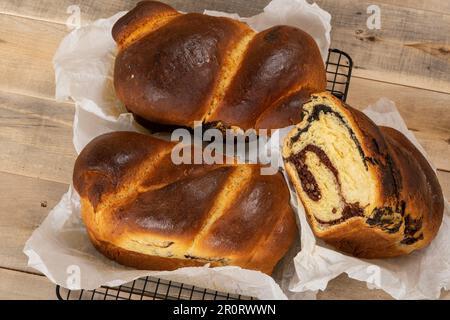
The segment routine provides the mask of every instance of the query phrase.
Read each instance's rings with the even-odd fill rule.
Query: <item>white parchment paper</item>
[[[437,298],[440,288],[449,286],[450,272],[449,246],[450,226],[447,206],[444,223],[438,236],[429,248],[404,258],[379,261],[365,261],[343,255],[316,241],[306,221],[302,207],[292,192],[292,203],[298,214],[301,225],[301,246],[299,240],[278,266],[271,277],[256,271],[246,270],[236,267],[207,268],[209,267],[183,268],[169,272],[158,272],[135,270],[119,265],[104,257],[94,249],[87,237],[85,228],[81,220],[79,197],[71,186],[59,203],[49,214],[40,227],[36,229],[25,245],[24,252],[29,258],[28,264],[46,275],[51,281],[70,289],[94,289],[102,285],[116,286],[143,276],[153,276],[226,292],[252,296],[262,299],[315,299],[316,291],[326,289],[328,281],[345,272],[353,278],[375,284],[397,298]],[[71,32],[62,42],[54,58],[56,78],[56,99],[61,100],[72,99],[76,105],[73,143],[78,154],[90,140],[101,134],[113,131],[136,131],[146,133],[116,99],[112,83],[113,63],[117,47],[111,36],[112,25],[126,12],[121,12],[110,18],[99,20],[90,25]],[[315,5],[311,5],[303,0],[274,0],[257,16],[241,19],[258,31],[277,24],[289,24],[300,28],[313,35],[321,50],[322,56],[326,58],[330,42],[330,15]],[[375,121],[402,130],[414,142],[414,136],[408,132],[394,105],[385,99],[365,111]],[[271,144],[273,154],[279,154],[278,143]],[[230,15],[224,13],[208,11],[212,15]],[[282,137],[288,130],[284,129],[280,131]]]

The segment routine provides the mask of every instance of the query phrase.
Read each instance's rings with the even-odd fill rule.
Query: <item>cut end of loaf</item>
[[[340,250],[361,258],[384,258],[400,256],[427,246],[436,235],[443,211],[441,192],[436,176],[425,159],[406,137],[396,130],[378,126],[362,113],[352,108],[328,93],[320,93],[312,96],[311,101],[303,105],[303,120],[289,133],[284,142],[283,153],[286,170],[295,189],[305,208],[309,222],[316,236]]]
[[[328,95],[313,96],[312,101],[304,106],[303,115],[303,120],[287,137],[283,151],[283,155],[297,191],[303,202],[317,231],[324,230],[349,219],[368,216],[373,208],[372,204],[376,197],[376,183],[368,169],[361,143],[353,129],[344,109],[338,105],[333,104]]]

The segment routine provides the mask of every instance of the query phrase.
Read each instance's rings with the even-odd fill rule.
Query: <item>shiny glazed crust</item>
[[[112,33],[118,45],[119,52],[115,61],[114,82],[117,96],[135,116],[149,123],[192,127],[195,120],[220,127],[237,127],[243,129],[279,128],[294,124],[300,120],[301,102],[307,100],[311,93],[324,91],[326,86],[326,76],[320,52],[313,38],[299,29],[287,26],[277,26],[256,34],[246,24],[229,18],[215,17],[193,13],[181,14],[163,3],[144,0],[115,24]]]
[[[304,187],[309,185],[302,183],[293,156],[299,155],[299,150],[294,152],[295,141],[302,141],[306,127],[312,123],[309,116],[314,109],[321,106],[328,106],[342,117],[343,121],[354,134],[354,142],[360,145],[362,158],[359,153],[354,158],[365,162],[368,179],[359,181],[356,187],[361,189],[367,186],[374,186],[371,194],[373,201],[362,208],[358,208],[346,217],[329,224],[324,224],[317,220],[317,212],[311,209],[311,205],[305,205],[309,222],[316,236],[340,250],[361,258],[383,258],[399,256],[427,246],[437,234],[442,221],[444,202],[441,188],[435,173],[423,156],[406,137],[395,129],[377,126],[361,112],[346,105],[328,93],[313,95],[311,102],[305,105],[306,113],[303,121],[289,133],[284,143],[283,154],[288,174],[303,203],[314,203],[309,200]],[[351,174],[356,166],[356,159],[351,163],[346,165],[346,172],[340,171],[337,175]],[[343,154],[340,158],[330,160],[336,168],[339,161],[347,161],[347,154]],[[330,136],[324,138],[335,145],[339,143]],[[323,121],[323,112],[318,116],[315,121]],[[304,145],[314,141],[303,141]]]
[[[175,144],[145,135],[128,132],[115,132],[99,136],[87,145],[76,160],[73,178],[74,186],[80,195],[82,207],[82,217],[94,246],[106,256],[122,264],[141,269],[170,270],[186,266],[200,266],[208,263],[212,266],[236,265],[244,268],[258,270],[270,274],[276,264],[284,255],[294,240],[297,230],[294,214],[289,204],[289,192],[281,174],[261,176],[259,165],[175,165],[171,160],[171,153]]]

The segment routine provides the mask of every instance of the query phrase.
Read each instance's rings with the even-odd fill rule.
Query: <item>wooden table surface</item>
[[[68,5],[80,5],[82,24],[132,8],[137,1],[117,0],[92,1],[88,0],[9,0],[0,2],[0,241],[0,299],[56,299],[54,285],[43,276],[27,266],[27,258],[22,252],[25,241],[66,191],[70,182],[75,153],[72,144],[72,120],[74,113],[74,104],[54,101],[54,74],[51,61],[59,42],[67,33]],[[351,105],[362,109],[384,95],[395,101],[408,126],[415,134],[439,170],[438,174],[445,196],[450,198],[450,1],[392,0],[364,1],[342,0],[317,0],[318,4],[333,15],[332,46],[348,52],[356,62],[348,99]],[[183,11],[201,11],[205,8],[238,13],[243,16],[253,15],[261,11],[270,0],[245,1],[241,0],[166,0],[166,2]],[[388,299],[388,295],[378,290],[368,290],[364,284],[342,276],[331,282],[328,290],[319,294],[319,298],[345,299]],[[367,7],[377,3],[381,9],[381,30],[367,30]],[[443,292],[443,298],[450,298],[450,292]]]

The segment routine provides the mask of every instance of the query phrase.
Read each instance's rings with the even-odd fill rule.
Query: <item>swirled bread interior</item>
[[[399,132],[390,128],[377,126],[362,113],[346,105],[328,93],[313,95],[312,101],[303,106],[303,119],[289,134],[284,142],[283,153],[288,174],[305,208],[310,223],[316,235],[337,248],[359,257],[368,258],[380,258],[398,256],[426,246],[435,237],[442,219],[443,209],[443,197],[436,175],[422,154]]]

